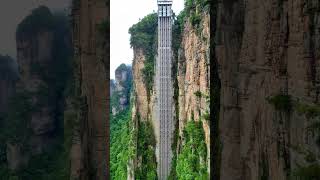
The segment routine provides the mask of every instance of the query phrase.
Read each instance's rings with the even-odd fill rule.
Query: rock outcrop
[[[107,40],[109,37],[109,22],[107,21],[109,17],[109,10],[107,6],[108,1],[102,0],[97,0],[93,1],[87,0],[75,0],[73,4],[72,16],[73,20],[73,35],[74,53],[76,64],[75,70],[76,86],[76,90],[75,95],[79,100],[80,109],[77,110],[77,120],[80,125],[79,129],[75,134],[74,140],[71,151],[71,179],[98,180],[104,180],[109,177],[109,147],[108,127],[109,111],[110,106],[109,101],[109,92],[110,88],[109,81],[109,45]]]
[[[54,131],[56,127],[54,118],[51,114],[53,113],[55,106],[50,103],[48,97],[42,97],[37,93],[40,91],[44,91],[45,94],[50,88],[49,84],[43,78],[43,74],[36,70],[37,66],[42,69],[42,68],[48,70],[50,66],[54,59],[52,55],[53,47],[53,31],[48,30],[40,33],[29,39],[17,39],[17,58],[19,66],[20,78],[17,84],[17,91],[25,91],[37,94],[32,97],[33,104],[41,103],[42,104],[40,108],[37,112],[32,113],[30,123],[33,133],[32,141],[33,153],[37,154],[41,154],[46,146],[51,145],[48,142],[52,141],[50,134]],[[35,54],[33,52],[39,52]]]
[[[111,108],[112,115],[114,116],[119,112],[124,110],[129,107],[131,89],[132,83],[132,71],[130,66],[126,66],[125,64],[122,64],[116,69],[115,74],[115,81],[111,80],[110,86]],[[114,99],[111,98],[114,96]]]
[[[59,76],[63,76],[64,64],[68,55],[68,47],[70,51],[70,45],[63,40],[70,40],[70,33],[61,34],[57,31],[64,29],[55,25],[63,26],[63,24],[55,24],[59,22],[47,7],[41,6],[32,11],[32,13],[23,20],[18,26],[16,34],[17,54],[17,61],[19,69],[19,79],[15,86],[15,91],[9,106],[6,125],[8,133],[6,138],[7,144],[7,155],[8,167],[12,170],[17,170],[26,166],[31,156],[39,155],[52,149],[57,140],[59,135],[58,128],[59,121],[57,117],[61,112],[61,103],[63,103],[63,99],[61,95],[64,87],[64,81],[60,81]],[[64,48],[65,54],[62,54],[59,48]],[[56,85],[59,80],[60,86]],[[59,37],[63,39],[61,43]]]
[[[221,105],[219,123],[220,138],[222,145],[220,172],[220,180],[239,180],[274,179],[281,180],[290,179],[298,164],[304,166],[311,163],[305,157],[305,153],[319,157],[319,147],[315,144],[318,133],[310,131],[309,127],[319,116],[319,112],[309,114],[319,107],[319,88],[320,36],[319,32],[320,24],[320,2],[316,0],[308,0],[286,1],[281,0],[261,1],[251,0],[247,1],[239,0],[228,0],[217,3],[217,30],[214,34],[216,42],[215,52],[217,61],[219,65],[219,75],[221,82]],[[312,163],[319,161],[318,157],[312,161]]]

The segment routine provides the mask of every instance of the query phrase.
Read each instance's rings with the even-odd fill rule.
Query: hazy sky
[[[40,5],[44,5],[48,6],[51,10],[58,9],[63,9],[67,8],[70,4],[71,0],[0,0],[0,25],[1,23],[0,30],[0,54],[8,54],[14,58],[16,58],[16,52],[15,37],[16,27],[23,19],[26,16],[31,12],[31,10],[39,6]]]
[[[153,12],[157,10],[157,0],[111,0],[110,3],[111,12],[110,16],[110,28],[111,32],[110,37],[110,45],[111,51],[110,58],[110,77],[114,80],[114,74],[115,70],[119,65],[123,63],[128,64],[132,64],[133,56],[133,52],[130,46],[130,40],[129,42],[130,36],[128,30],[132,25],[136,23],[142,18],[148,14]],[[184,0],[173,0],[173,10],[177,15],[183,8],[184,4]]]

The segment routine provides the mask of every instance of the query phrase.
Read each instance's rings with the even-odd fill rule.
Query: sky
[[[128,65],[132,65],[133,55],[133,51],[130,47],[130,36],[128,31],[131,26],[136,23],[145,16],[157,10],[157,0],[110,0],[110,10],[111,8],[110,17],[110,78],[114,80],[115,74],[115,70],[120,64],[124,63]],[[173,10],[177,15],[183,9],[184,5],[184,0],[173,0]]]
[[[16,59],[16,51],[15,34],[17,25],[23,20],[23,18],[30,14],[31,10],[39,6],[40,5],[44,5],[48,6],[52,10],[59,10],[67,8],[71,4],[69,0],[1,0],[0,5],[0,22],[1,26],[0,31],[0,54],[6,55],[7,54]]]

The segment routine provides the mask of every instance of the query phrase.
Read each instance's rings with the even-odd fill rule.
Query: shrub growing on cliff
[[[199,28],[198,26],[200,25],[201,19],[201,15],[200,13],[204,11],[209,9],[210,0],[186,0],[185,3],[185,9],[187,17],[189,17],[189,19],[191,23],[194,27]]]
[[[305,114],[307,117],[312,118],[319,117],[320,115],[320,106],[318,105],[313,105],[298,103],[296,103],[295,108],[296,109],[298,113],[303,114]]]
[[[297,151],[300,155],[303,155],[306,162],[306,163],[302,165],[298,163],[291,173],[294,178],[295,176],[295,179],[304,180],[315,180],[319,178],[320,176],[320,167],[319,160],[316,154],[315,154],[311,151],[302,147],[293,147],[293,150]]]
[[[269,98],[268,96],[267,101],[274,106],[276,110],[285,111],[290,111],[292,107],[292,103],[291,96],[287,95],[278,95],[270,97]]]
[[[172,29],[172,34],[174,41],[172,42],[172,46],[173,52],[176,59],[178,56],[178,51],[181,45],[182,37],[182,32],[183,34],[185,20],[186,12],[184,9],[183,11],[181,11],[179,15],[173,18],[175,19],[174,22]]]
[[[97,27],[99,32],[102,34],[107,34],[109,32],[110,26],[110,22],[107,20],[105,20],[99,24],[98,25]]]
[[[141,20],[136,24],[134,24],[129,30],[130,35],[131,33],[130,43],[132,48],[142,50],[145,57],[144,68],[142,69],[142,73],[144,80],[144,82],[146,85],[148,96],[148,100],[150,95],[149,94],[152,89],[153,83],[154,70],[155,56],[157,49],[156,47],[157,43],[157,13],[153,13],[148,15]]]
[[[156,144],[153,128],[150,122],[143,122],[139,120],[138,122],[139,122],[137,134],[137,156],[141,158],[141,166],[136,169],[135,175],[137,179],[157,179],[157,175],[156,168],[157,168],[155,152],[155,146]]]
[[[316,163],[313,163],[307,166],[302,166],[298,165],[298,166],[294,171],[293,176],[294,176],[300,180],[315,180],[319,178],[320,176],[320,165]]]
[[[187,124],[184,130],[183,136],[184,136],[185,143],[182,147],[181,152],[178,156],[176,170],[178,179],[199,179],[199,180],[208,178],[207,167],[207,160],[206,162],[207,155],[204,133],[201,122],[190,121]]]

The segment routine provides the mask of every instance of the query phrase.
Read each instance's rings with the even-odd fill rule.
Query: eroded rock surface
[[[319,40],[320,12],[319,14],[320,2],[315,0],[280,1],[282,0],[261,1],[251,0],[247,1],[237,0],[227,0],[218,3],[216,42],[215,52],[219,67],[219,74],[221,81],[221,87],[220,134],[223,147],[221,157],[221,180],[232,180],[254,180],[263,178],[280,180],[289,179],[297,163],[305,164],[304,157],[293,147],[302,147],[309,150],[316,155],[319,155],[319,150],[315,144],[315,137],[310,135],[307,128],[313,120],[302,113],[298,113],[295,107],[297,102],[307,105],[314,105],[319,103],[319,65],[320,55]],[[267,97],[278,97],[291,97],[293,103],[292,107],[287,107],[290,111],[277,108],[271,103],[267,101]]]
[[[109,121],[108,123],[110,109],[109,98],[109,92],[110,88],[109,81],[109,45],[107,41],[109,37],[109,27],[107,19],[109,18],[109,9],[105,0],[97,0],[93,1],[87,0],[79,0],[73,2],[72,18],[73,16],[73,41],[76,65],[75,69],[76,83],[76,95],[79,99],[80,108],[77,111],[77,120],[80,126],[74,137],[71,154],[71,179],[78,179],[89,180],[93,179],[100,180],[105,180],[109,175],[109,145]]]

